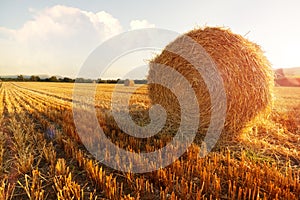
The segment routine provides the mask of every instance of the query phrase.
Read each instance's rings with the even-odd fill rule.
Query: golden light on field
[[[103,165],[93,158],[82,145],[75,128],[72,118],[72,92],[73,84],[49,83],[9,83],[3,82],[0,89],[1,114],[0,147],[0,199],[66,199],[205,199],[298,199],[300,194],[299,147],[299,96],[300,92],[299,88],[275,88],[276,102],[269,120],[263,120],[251,129],[245,131],[239,141],[235,141],[228,147],[212,153],[203,159],[198,157],[199,147],[194,144],[189,148],[185,154],[168,167],[150,173],[142,174],[125,173],[113,170]],[[164,135],[158,137],[142,140],[130,137],[117,128],[110,114],[102,115],[109,112],[111,95],[114,89],[114,85],[97,84],[96,106],[99,111],[98,119],[108,137],[116,144],[129,151],[152,151],[165,145],[171,139]],[[140,87],[131,99],[132,113],[133,118],[146,113],[150,105],[147,87],[139,85],[133,87]],[[126,87],[122,88],[119,92],[126,92]],[[117,156],[110,159],[121,160]]]
[[[299,48],[300,44],[299,1],[237,1],[142,1],[131,3],[127,1],[71,1],[13,1],[0,2],[0,200],[86,200],[237,200],[300,200],[300,71]]]

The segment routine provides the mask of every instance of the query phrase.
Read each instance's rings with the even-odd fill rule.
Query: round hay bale
[[[222,28],[207,27],[203,29],[196,29],[189,32],[184,35],[190,37],[203,47],[208,55],[212,58],[223,81],[227,104],[226,117],[223,131],[221,137],[226,140],[230,140],[239,133],[242,128],[260,114],[265,113],[269,110],[272,100],[272,93],[274,81],[271,66],[269,62],[258,45],[253,43],[239,35],[232,33],[230,30]],[[159,71],[159,68],[155,67],[156,63],[166,65],[176,70],[188,80],[195,92],[198,101],[200,113],[199,112],[200,122],[198,137],[204,137],[210,123],[211,109],[212,109],[210,95],[206,85],[201,75],[189,62],[182,57],[167,50],[170,45],[174,45],[182,36],[167,45],[160,55],[150,61],[148,79],[150,83],[157,76],[164,76],[163,70]],[[173,93],[168,89],[158,84],[148,84],[149,96],[153,104],[160,104],[165,108],[168,114],[168,118],[172,118],[176,123],[180,122],[180,107],[177,99]],[[199,60],[198,62],[205,68],[205,61]],[[191,56],[195,53],[190,49]]]
[[[134,86],[135,82],[134,84],[134,80],[132,80],[126,79],[124,82],[124,86]]]

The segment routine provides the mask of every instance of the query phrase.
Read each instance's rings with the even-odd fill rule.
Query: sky
[[[100,0],[59,0],[44,1],[40,0],[9,0],[5,1],[0,0],[0,76],[17,74],[34,75],[44,74],[76,77],[81,67],[90,54],[103,42],[121,33],[142,28],[158,28],[171,30],[182,34],[196,27],[211,26],[217,26],[228,27],[234,32],[242,35],[261,46],[274,68],[300,67],[300,58],[298,49],[300,46],[300,11],[300,2],[296,0],[247,0],[243,1],[237,0],[209,0],[194,0],[188,1],[170,0],[158,1],[160,0],[144,1],[132,0],[122,1],[112,0],[108,1]],[[130,59],[122,58],[116,62],[106,77],[115,78],[121,76],[117,72],[123,73],[133,65],[147,65],[147,61],[154,53],[146,51],[133,54]],[[137,76],[146,76],[140,74]]]

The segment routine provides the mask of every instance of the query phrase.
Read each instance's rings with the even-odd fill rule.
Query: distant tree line
[[[26,77],[22,75],[18,75],[18,76],[14,78],[10,77],[0,77],[0,80],[5,81],[27,82],[56,82],[75,83],[73,82],[82,83],[96,83],[115,84],[124,84],[124,81],[126,80],[116,79],[100,79],[100,78],[96,80],[92,79],[80,78],[73,79],[68,77],[60,78],[55,77],[57,76],[52,76],[48,78],[41,78],[38,76],[33,75],[29,77],[28,76]],[[133,81],[137,84],[146,84],[147,82],[147,80],[141,79],[143,80],[139,80],[137,79]]]
[[[9,77],[0,77],[0,80],[4,81],[8,81],[25,82],[75,82],[75,80],[67,77],[61,78],[57,78],[56,76],[52,76],[48,78],[45,78],[43,79],[38,76],[35,76],[33,75],[29,77],[24,77],[23,75],[19,75],[15,78]]]

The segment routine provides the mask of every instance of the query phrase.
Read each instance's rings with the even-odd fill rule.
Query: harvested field
[[[228,147],[209,154],[204,158],[198,158],[199,147],[193,144],[185,154],[169,166],[153,172],[142,174],[125,173],[111,169],[95,159],[85,148],[78,137],[72,117],[72,94],[73,84],[49,83],[25,83],[3,82],[0,88],[1,115],[0,140],[0,199],[295,199],[299,199],[300,193],[300,148],[299,144],[300,88],[275,88],[275,105],[268,120],[257,122],[253,128],[244,130],[237,142]],[[115,85],[98,84],[95,101],[99,122],[110,140],[124,149],[137,152],[142,149],[146,151],[151,151],[167,144],[171,139],[164,135],[148,139],[135,139],[120,131],[111,116],[102,114],[111,109],[111,98]],[[149,123],[147,113],[150,106],[147,85],[135,85],[136,88],[140,87],[130,99],[131,117],[139,123]],[[128,92],[128,87],[117,87],[120,94]]]

